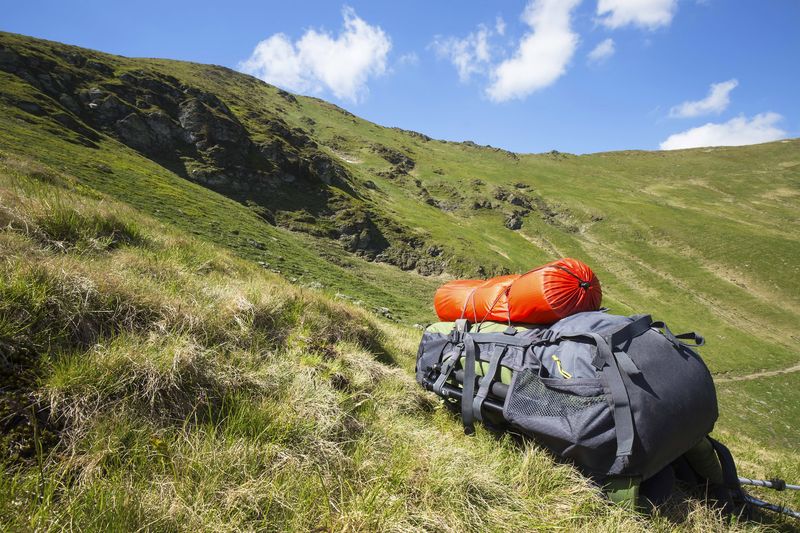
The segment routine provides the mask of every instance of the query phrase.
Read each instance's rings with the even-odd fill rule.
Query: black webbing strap
[[[620,369],[626,363],[620,363],[618,358],[609,346],[605,339],[597,333],[558,333],[550,341],[555,342],[561,339],[589,340],[597,346],[598,354],[593,363],[604,372],[613,400],[613,415],[615,423],[617,443],[617,456],[626,456],[631,455],[634,437],[633,419],[630,406],[630,402]],[[625,358],[633,365],[626,354]]]
[[[598,354],[608,365],[607,379],[614,403],[614,415],[617,443],[617,456],[626,456],[631,455],[634,436],[634,431],[629,399],[618,364],[618,359],[605,341],[600,335],[591,333],[598,349]]]
[[[472,406],[474,416],[477,421],[483,422],[481,411],[483,404],[487,397],[492,383],[497,373],[499,367],[499,363],[505,353],[507,347],[496,343],[489,367],[482,380],[480,387],[474,399]]]
[[[708,440],[710,441],[715,452],[720,461],[722,469],[723,475],[724,488],[730,490],[729,495],[733,501],[732,506],[743,505],[739,508],[737,513],[735,509],[729,509],[730,511],[748,518],[752,518],[752,508],[743,504],[747,501],[746,494],[741,485],[734,460],[728,448],[708,435]]]
[[[637,337],[650,329],[653,323],[650,315],[632,315],[630,318],[634,321],[620,330],[612,334],[611,339],[612,346],[617,346]]]
[[[679,350],[681,346],[694,347],[699,347],[705,345],[705,339],[700,335],[694,332],[687,333],[676,335],[672,333],[664,322],[660,321],[651,323],[652,327],[663,329],[665,337]],[[688,344],[681,339],[693,340],[695,344]]]
[[[465,346],[466,358],[464,365],[464,379],[462,391],[462,406],[461,404],[462,419],[465,434],[470,435],[474,434],[475,430],[473,420],[473,404],[471,400],[474,395],[474,390],[476,374],[475,370],[476,356],[476,347],[475,342],[470,335],[466,335],[464,341]]]
[[[536,344],[538,340],[537,338],[525,337],[518,337],[505,333],[493,333],[469,333],[475,342],[486,343],[500,343],[506,345],[521,346],[525,347]]]
[[[446,382],[449,378],[455,366],[460,359],[463,348],[463,344],[457,344],[449,359],[442,364],[442,368],[439,375],[432,388],[433,392],[440,396],[443,396],[442,389]]]
[[[633,321],[621,329],[613,333],[610,338],[610,344],[618,363],[627,374],[631,376],[636,376],[642,373],[625,351],[616,347],[628,342],[642,334],[650,330],[652,320],[650,315],[635,315],[630,317]]]
[[[629,399],[618,364],[618,359],[603,338],[599,334],[591,333],[598,349],[598,353],[606,362],[610,371],[607,374],[607,379],[614,402],[614,414],[617,442],[617,456],[626,456],[631,455],[634,437],[634,431]]]

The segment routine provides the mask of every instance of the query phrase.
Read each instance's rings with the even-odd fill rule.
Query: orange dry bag
[[[478,324],[486,320],[542,324],[548,324],[575,313],[599,310],[602,298],[602,293],[599,280],[589,267],[576,259],[564,258],[534,269],[522,275],[508,275],[485,280],[460,280],[447,283],[438,289],[435,296],[435,308],[440,321],[451,321],[464,317]]]

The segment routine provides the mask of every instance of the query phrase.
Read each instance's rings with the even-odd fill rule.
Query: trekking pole
[[[760,508],[766,509],[780,514],[790,516],[794,518],[800,518],[800,513],[775,505],[754,498],[748,495],[744,496],[745,501]]]
[[[442,397],[452,399],[460,402],[462,399],[462,389],[449,384],[442,385]],[[485,410],[494,414],[502,416],[503,410],[503,404],[488,397],[483,404]],[[433,369],[424,376],[423,383],[423,387],[427,390],[432,390],[438,374],[437,370]]]
[[[775,478],[771,479],[768,481],[756,480],[739,477],[739,482],[743,484],[770,488],[778,491],[782,491],[787,489],[792,490],[800,490],[800,486],[796,485],[789,485],[783,480]]]

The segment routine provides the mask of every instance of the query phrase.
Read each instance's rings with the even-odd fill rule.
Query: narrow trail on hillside
[[[721,383],[755,379],[765,377],[769,377],[787,373],[790,373],[800,371],[800,365],[797,365],[783,370],[771,371],[727,378],[715,378],[714,383]]]

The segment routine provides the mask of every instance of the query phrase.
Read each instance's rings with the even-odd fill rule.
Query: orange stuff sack
[[[574,313],[599,310],[602,299],[602,292],[599,280],[590,268],[578,260],[565,258],[534,269],[522,275],[508,275],[485,280],[458,280],[444,285],[437,290],[434,301],[437,314],[441,321],[452,321],[464,317],[475,323],[486,321],[518,322],[537,324],[550,324]]]

